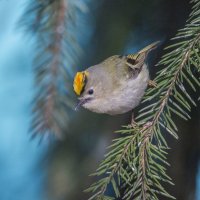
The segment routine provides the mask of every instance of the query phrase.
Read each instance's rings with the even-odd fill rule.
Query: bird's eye
[[[91,95],[95,92],[94,91],[93,89],[89,89],[88,94]]]

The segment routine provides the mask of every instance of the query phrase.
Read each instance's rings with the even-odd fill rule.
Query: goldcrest
[[[93,112],[100,113],[104,113],[114,115],[125,113],[131,110],[137,106],[140,102],[143,96],[148,84],[149,80],[149,71],[147,65],[145,61],[149,52],[157,46],[158,42],[155,42],[142,49],[138,53],[134,54],[124,55],[126,56],[119,55],[115,55],[108,58],[99,64],[90,67],[84,71],[76,73],[73,85],[75,93],[79,96],[79,102],[76,107],[77,110],[81,106]]]

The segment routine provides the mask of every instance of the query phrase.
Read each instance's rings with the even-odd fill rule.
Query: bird
[[[102,113],[112,115],[116,115],[125,113],[130,111],[134,109],[140,102],[143,96],[148,85],[153,83],[149,77],[149,72],[147,64],[146,59],[150,51],[156,48],[159,42],[155,42],[145,47],[138,52],[133,54],[123,55],[115,55],[110,57],[106,59],[102,62],[96,65],[90,67],[83,71],[76,73],[73,84],[74,91],[78,97],[79,102],[78,103],[74,110],[78,110],[81,106],[93,112],[98,113]]]

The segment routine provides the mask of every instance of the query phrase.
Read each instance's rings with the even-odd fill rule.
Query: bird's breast
[[[137,77],[130,78],[123,82],[119,84],[120,86],[111,91],[109,95],[103,96],[103,94],[101,98],[95,100],[89,104],[84,106],[85,107],[90,110],[94,112],[100,113],[104,113],[112,115],[120,114],[125,113],[131,110],[137,106],[141,100],[143,96],[149,80],[149,73],[146,64],[142,67],[142,69],[140,73],[139,73]]]

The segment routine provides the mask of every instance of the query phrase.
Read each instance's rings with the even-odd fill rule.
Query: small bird
[[[154,42],[141,50],[138,53],[121,56],[123,55],[115,55],[108,58],[99,64],[90,67],[84,71],[76,73],[73,85],[75,93],[79,96],[79,102],[76,107],[76,110],[81,106],[93,112],[100,113],[104,113],[112,115],[122,114],[127,112],[131,110],[137,106],[140,102],[143,96],[149,82],[149,71],[145,62],[146,59],[149,52],[158,46],[158,42]]]

